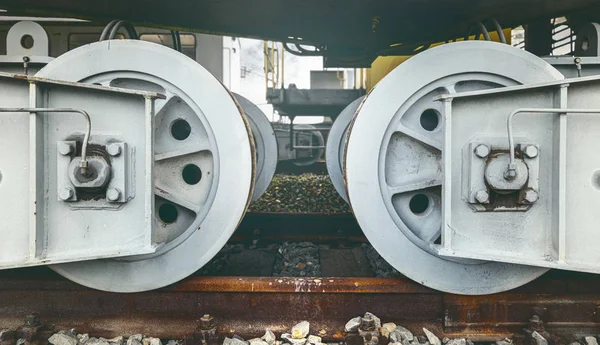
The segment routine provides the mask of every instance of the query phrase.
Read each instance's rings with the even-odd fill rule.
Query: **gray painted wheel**
[[[326,146],[326,164],[328,173],[337,192],[347,203],[348,201],[347,194],[345,188],[343,176],[342,165],[348,131],[351,122],[354,116],[365,96],[362,96],[355,100],[342,110],[342,111],[335,120],[329,133]]]
[[[220,250],[235,230],[245,212],[252,193],[254,165],[254,156],[247,125],[232,95],[207,71],[194,61],[182,54],[160,45],[135,40],[110,40],[87,45],[66,53],[45,66],[36,76],[62,80],[75,81],[128,88],[158,91],[166,95],[167,99],[156,103],[155,130],[155,240],[163,244],[156,252],[150,255],[72,263],[51,266],[58,273],[80,284],[97,289],[118,292],[136,292],[159,288],[183,279],[203,266]],[[187,176],[185,171],[190,165],[199,168]],[[177,215],[175,221],[165,216],[166,212]]]
[[[254,140],[256,151],[256,161],[257,159],[255,184],[251,202],[255,201],[262,196],[268,187],[275,173],[277,164],[278,152],[276,137],[273,129],[266,115],[253,103],[244,97],[236,93],[233,93],[236,99],[242,108],[248,120]]]
[[[502,263],[442,258],[435,249],[441,227],[441,204],[443,120],[440,115],[442,103],[432,101],[435,96],[440,94],[512,85],[545,82],[564,78],[559,72],[542,60],[524,51],[502,44],[487,42],[459,42],[434,48],[417,55],[399,66],[383,79],[367,97],[351,125],[344,165],[345,178],[350,204],[363,231],[376,250],[397,270],[413,280],[435,289],[458,294],[486,294],[504,291],[523,285],[544,273],[548,269]]]

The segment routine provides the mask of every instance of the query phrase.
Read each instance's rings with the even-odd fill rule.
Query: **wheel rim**
[[[348,201],[347,194],[345,189],[342,168],[344,149],[350,124],[354,116],[365,96],[361,96],[345,107],[335,120],[328,135],[326,147],[326,164],[328,173],[337,192],[347,203]]]
[[[167,94],[167,99],[156,104],[155,158],[156,204],[155,212],[157,217],[155,228],[159,239],[167,242],[152,255],[64,264],[52,266],[55,271],[76,282],[96,289],[119,292],[132,292],[150,290],[171,284],[195,272],[217,254],[236,228],[248,205],[253,185],[254,157],[246,123],[232,96],[209,72],[189,58],[168,48],[147,42],[127,40],[113,40],[96,43],[76,49],[54,60],[38,73],[39,77],[94,83],[128,88],[151,89]],[[161,218],[161,205],[174,204],[183,218],[170,224]],[[203,177],[198,182],[190,184],[185,179],[184,170],[191,162],[200,167]],[[189,124],[188,130],[177,121],[184,119]]]
[[[264,113],[253,103],[244,97],[236,93],[233,93],[236,99],[242,108],[248,120],[254,140],[256,151],[257,160],[256,169],[256,179],[251,202],[255,201],[263,195],[271,182],[276,170],[278,154],[276,137],[270,122]]]
[[[482,81],[480,86],[509,85],[541,82],[562,79],[562,75],[549,65],[531,54],[505,45],[487,42],[462,42],[442,46],[426,51],[408,60],[386,76],[366,98],[351,126],[344,163],[347,191],[354,213],[366,236],[380,254],[396,269],[410,278],[430,287],[447,292],[466,294],[484,294],[504,291],[524,284],[543,274],[548,269],[491,262],[457,260],[439,257],[434,250],[433,231],[438,231],[441,224],[440,194],[437,190],[441,184],[441,165],[442,120],[435,126],[434,112],[421,121],[421,114],[431,107],[431,99],[436,90],[445,84],[454,85],[461,81]],[[477,83],[468,83],[471,89]]]

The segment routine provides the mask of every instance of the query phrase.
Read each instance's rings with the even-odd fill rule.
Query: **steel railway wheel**
[[[347,203],[348,201],[347,194],[345,188],[343,176],[343,155],[349,128],[354,116],[365,96],[362,96],[345,107],[335,120],[329,133],[326,146],[326,164],[328,173],[337,192]]]
[[[155,242],[160,246],[155,253],[149,255],[71,263],[51,266],[56,272],[80,284],[97,289],[118,292],[134,292],[155,289],[171,284],[190,275],[207,263],[222,247],[234,231],[244,214],[251,197],[253,188],[254,158],[252,139],[246,122],[232,95],[204,68],[184,55],[166,47],[141,41],[123,40],[110,40],[83,46],[59,57],[42,69],[37,75],[41,77],[126,88],[157,91],[166,95],[166,99],[156,103],[155,118]]]
[[[236,93],[233,93],[236,99],[242,108],[249,123],[254,140],[256,151],[256,160],[257,158],[255,184],[252,196],[252,201],[255,201],[262,196],[268,187],[275,173],[278,157],[278,148],[275,133],[266,115],[253,103],[244,97]]]
[[[502,44],[487,42],[461,42],[441,46],[421,53],[403,63],[384,78],[366,98],[351,125],[344,163],[345,179],[349,200],[359,224],[374,247],[393,267],[413,280],[435,289],[458,294],[486,294],[504,291],[520,286],[540,276],[548,269],[502,263],[455,259],[440,257],[435,248],[440,239],[441,219],[442,150],[444,120],[440,117],[442,104],[434,100],[436,95],[563,79],[559,72],[542,60],[524,51]]]

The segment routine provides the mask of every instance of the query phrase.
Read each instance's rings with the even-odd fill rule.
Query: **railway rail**
[[[286,331],[296,322],[307,319],[326,341],[353,341],[342,331],[347,320],[366,311],[373,311],[385,322],[394,322],[420,334],[421,327],[427,327],[440,337],[465,337],[477,342],[496,341],[508,337],[518,344],[529,342],[528,332],[542,330],[550,335],[549,341],[553,344],[568,344],[581,336],[598,333],[600,326],[600,279],[592,275],[553,271],[533,282],[512,291],[488,296],[461,296],[435,291],[404,278],[337,278],[205,277],[193,276],[173,285],[154,291],[129,294],[118,294],[93,290],[68,281],[46,268],[2,272],[0,276],[0,325],[15,330],[22,327],[26,316],[35,313],[41,321],[38,332],[50,329],[71,329],[105,337],[142,333],[165,339],[186,339],[186,344],[199,344],[203,338],[212,344],[220,344],[224,338],[236,334],[247,339],[262,335],[267,327],[278,334]],[[214,320],[216,332],[206,337],[201,319],[204,314],[210,314]],[[9,333],[5,332],[2,344],[12,344]]]
[[[0,326],[10,330],[0,333],[1,345],[13,345],[23,330],[27,332],[31,344],[47,345],[46,340],[54,331],[74,328],[78,332],[107,338],[121,335],[142,333],[165,339],[183,339],[186,345],[205,344],[221,344],[224,338],[236,335],[248,339],[262,335],[267,328],[279,335],[299,321],[308,320],[314,333],[318,333],[326,342],[344,342],[349,345],[363,343],[355,335],[343,332],[345,323],[351,318],[370,310],[385,322],[393,322],[421,335],[423,326],[442,338],[467,338],[476,342],[493,342],[509,337],[514,344],[530,344],[532,330],[545,333],[550,344],[570,344],[582,336],[600,333],[600,277],[596,275],[562,271],[551,271],[535,281],[514,290],[493,295],[463,296],[435,291],[404,277],[394,278],[360,277],[354,276],[334,277],[201,276],[196,274],[180,282],[158,290],[138,293],[122,294],[93,290],[72,282],[45,267],[0,271]],[[313,241],[317,243],[336,243],[345,246],[367,242],[351,214],[324,215],[320,214],[248,213],[229,243],[253,243],[258,238],[261,242],[294,241]],[[207,330],[206,313],[212,320]],[[387,344],[387,338],[380,338],[380,344]]]

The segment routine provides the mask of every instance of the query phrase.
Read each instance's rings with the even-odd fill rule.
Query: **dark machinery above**
[[[594,14],[600,7],[597,0],[498,0],[488,1],[466,0],[393,0],[371,1],[367,0],[327,1],[317,0],[295,1],[267,0],[221,0],[217,1],[197,0],[133,0],[123,1],[59,0],[55,1],[35,0],[5,0],[2,5],[9,15],[66,16],[103,21],[119,18],[141,24],[191,30],[209,33],[258,38],[292,43],[292,50],[304,55],[323,55],[327,66],[369,67],[375,57],[381,55],[408,55],[421,46],[427,47],[430,43],[457,39],[466,35],[480,21],[493,28],[492,19],[498,21],[504,28],[566,15]]]

